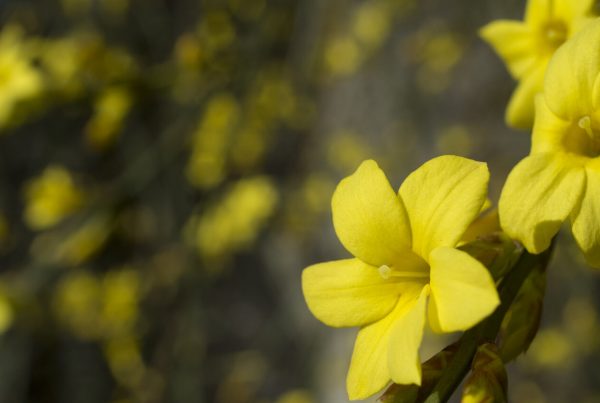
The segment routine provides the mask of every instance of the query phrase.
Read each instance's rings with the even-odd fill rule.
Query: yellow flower
[[[511,98],[506,113],[506,120],[508,125],[515,128],[530,129],[533,123],[534,115],[534,96],[542,90],[544,77],[549,60],[557,49],[591,20],[591,11],[595,0],[528,0],[524,21],[503,20],[495,21],[482,28],[480,34],[495,50],[505,62],[510,73],[519,83]]]
[[[35,230],[42,230],[54,226],[70,215],[79,210],[83,206],[85,198],[84,194],[75,184],[71,175],[67,170],[60,166],[48,166],[41,176],[30,181],[25,188],[26,207],[24,216],[25,220],[29,227]]]
[[[590,265],[600,267],[600,155],[600,20],[595,20],[557,51],[548,68],[543,94],[536,97],[536,118],[533,132],[531,153],[517,165],[509,175],[500,199],[499,208],[501,226],[510,236],[519,240],[531,253],[539,253],[546,249],[564,221],[570,216],[573,234]]]
[[[41,74],[33,65],[33,59],[28,50],[26,42],[23,40],[21,31],[18,27],[9,25],[3,29],[0,35],[0,127],[4,127],[8,125],[18,105],[23,102],[29,101],[40,95],[43,90],[43,82]]]
[[[468,329],[493,312],[500,301],[492,278],[484,266],[466,253],[454,248],[471,222],[477,217],[485,200],[489,173],[485,164],[454,156],[443,156],[428,162],[407,177],[396,196],[384,174],[374,161],[364,161],[355,173],[341,182],[333,195],[332,204],[334,227],[341,242],[355,258],[316,264],[304,270],[302,277],[303,291],[309,308],[316,317],[327,325],[338,327],[360,326],[347,379],[348,394],[352,400],[365,398],[381,390],[390,380],[402,384],[421,384],[421,371],[418,351],[427,317],[430,327],[436,332],[451,332]]]
[[[94,114],[86,126],[85,130],[87,139],[90,144],[97,149],[105,149],[115,141],[119,133],[123,128],[125,119],[132,106],[132,95],[128,89],[122,86],[116,85],[112,85],[102,90],[95,101],[94,110]]]

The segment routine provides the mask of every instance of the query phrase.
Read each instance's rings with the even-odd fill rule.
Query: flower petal
[[[412,384],[421,385],[421,363],[419,354],[419,350],[423,336],[426,315],[425,314],[427,298],[429,294],[429,287],[424,287],[415,303],[411,302],[409,310],[399,317],[393,327],[389,341],[390,345],[390,349],[388,357],[388,362],[391,378],[395,384]]]
[[[368,265],[357,259],[347,259],[317,264],[306,268],[302,274],[302,288],[308,306],[313,315],[326,324],[335,327],[348,327],[365,325],[375,321],[387,315],[395,306],[403,286],[393,279],[384,280],[376,268]]]
[[[586,169],[587,182],[581,204],[577,210],[572,216],[572,228],[573,234],[589,265],[593,267],[600,268],[600,206],[599,202],[600,198],[600,167],[596,167],[599,169]]]
[[[393,311],[382,319],[363,328],[358,333],[347,378],[347,389],[350,400],[364,399],[380,391],[391,379],[390,371],[388,365],[390,350],[390,337],[398,320],[406,314],[418,299],[423,286],[421,285],[405,291],[399,300]]]
[[[449,332],[465,330],[470,328],[492,313],[500,303],[499,297],[492,277],[487,269],[478,261],[465,252],[452,248],[443,247],[433,250],[430,257],[431,269],[431,296],[428,313],[431,329],[437,332]]]
[[[341,181],[336,189],[332,199],[333,222],[337,234],[344,247],[355,256],[364,261],[375,266],[390,265],[402,261],[402,255],[410,249],[410,228],[404,207],[392,189],[385,175],[374,161],[370,160],[362,163],[355,173]]]
[[[499,203],[499,210],[501,227],[510,236],[520,241],[530,253],[539,254],[549,247],[551,240],[558,231],[562,222],[568,217],[580,199],[585,182],[584,170],[579,161],[566,155],[545,153],[532,155],[522,160],[511,172],[502,191]]]
[[[543,24],[552,18],[552,13],[551,2],[554,0],[528,0],[525,15],[525,20],[529,25],[538,26]]]
[[[428,161],[408,176],[402,185],[399,192],[408,213],[413,233],[413,250],[427,261],[430,251],[440,246],[455,246],[468,227],[478,215],[485,200],[489,178],[489,172],[486,164],[456,156],[441,156]]]
[[[579,144],[567,144],[567,142],[576,142],[580,136],[567,136],[572,123],[564,120],[555,115],[548,107],[543,94],[539,94],[536,98],[535,103],[536,108],[535,117],[535,121],[532,134],[532,143],[531,154],[536,154],[550,152],[558,152],[570,149],[574,152],[578,152],[575,148],[580,149]]]
[[[594,5],[595,0],[554,0],[554,13],[557,17],[561,17],[568,21],[572,21],[578,18],[583,17],[590,14]]]
[[[512,95],[506,111],[506,122],[511,127],[521,129],[530,129],[533,125],[535,113],[535,96],[543,90],[543,80],[547,65],[545,62],[540,62],[531,72],[524,76]]]
[[[503,60],[507,65],[507,67],[514,78],[520,78],[533,69],[536,63],[535,34],[529,26],[519,21],[503,20],[499,20],[490,23],[483,27],[479,33],[481,37],[493,47],[495,51]]]
[[[593,112],[593,90],[595,81],[600,71],[600,46],[595,45],[600,42],[600,23],[596,22],[588,24],[577,34],[558,49],[548,65],[544,87],[545,97],[549,107],[556,115],[565,120],[577,122],[582,116],[589,115]]]

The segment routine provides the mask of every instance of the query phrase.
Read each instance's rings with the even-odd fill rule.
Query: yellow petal
[[[581,149],[580,145],[574,144],[581,136],[566,136],[572,123],[564,120],[560,118],[549,109],[543,94],[538,94],[535,101],[536,108],[535,121],[532,134],[532,143],[531,154],[537,154],[549,152],[556,152],[565,151],[570,148],[574,152],[578,152],[574,148]],[[566,142],[574,143],[568,145]]]
[[[513,93],[506,111],[506,122],[511,127],[521,129],[530,129],[533,125],[535,113],[535,97],[543,88],[543,81],[547,63],[545,62],[539,62],[531,72],[524,76]]]
[[[536,254],[543,252],[550,244],[551,240],[558,231],[562,222],[568,217],[580,199],[585,181],[584,169],[577,161],[563,155],[547,153],[532,155],[522,160],[511,172],[502,191],[499,203],[499,210],[501,227],[510,236],[520,241],[529,252]]]
[[[600,20],[587,25],[577,34],[556,51],[548,66],[546,74],[544,90],[549,109],[562,119],[577,122],[580,118],[593,112],[593,99],[592,94],[595,82],[600,70],[600,46],[596,46],[600,41]]]
[[[528,25],[537,26],[542,25],[549,20],[552,16],[552,12],[551,3],[554,0],[528,0],[525,15],[525,20]]]
[[[430,285],[431,289],[431,296],[428,315],[431,328],[437,332],[450,332],[469,329],[491,314],[496,308],[500,302],[493,280],[488,270],[478,261],[465,252],[453,248],[441,247],[432,251],[430,259],[431,269]]]
[[[413,234],[413,250],[427,261],[430,250],[440,246],[455,246],[467,228],[478,215],[486,198],[487,186],[489,179],[487,164],[455,156],[441,156],[428,161],[408,176],[402,185],[399,192],[408,213]]]
[[[406,313],[398,318],[392,329],[390,340],[390,349],[388,357],[388,362],[391,378],[395,384],[412,384],[421,385],[421,363],[419,353],[419,349],[422,340],[425,323],[425,313],[427,298],[429,294],[429,287],[424,287],[419,297],[415,302],[411,302],[411,307]]]
[[[586,169],[586,173],[587,179],[584,193],[580,207],[573,215],[572,229],[573,234],[589,265],[600,269],[600,171],[597,166],[596,169]]]
[[[375,321],[387,315],[395,306],[402,286],[392,279],[384,280],[376,268],[368,265],[357,259],[347,259],[317,264],[306,268],[302,274],[302,288],[308,306],[313,315],[329,326],[340,327],[362,326]]]
[[[358,333],[347,378],[347,389],[350,400],[364,399],[380,391],[391,379],[390,371],[388,365],[390,351],[391,335],[397,321],[406,314],[418,299],[423,286],[416,286],[404,292],[392,312],[380,320],[362,328]]]
[[[567,21],[571,21],[584,16],[589,15],[594,5],[595,0],[554,0],[554,15]]]
[[[588,15],[583,17],[577,18],[571,22],[571,31],[572,33],[576,33],[580,31],[588,24],[596,20],[597,18],[598,17],[592,14],[588,14]]]
[[[341,181],[336,189],[332,199],[333,222],[338,237],[347,250],[355,256],[364,261],[375,266],[390,265],[402,261],[402,256],[410,247],[410,228],[404,207],[392,189],[385,175],[374,161],[370,160],[362,163],[355,173]]]
[[[490,44],[507,65],[507,67],[514,78],[520,78],[533,69],[536,63],[535,34],[529,26],[519,21],[499,20],[490,23],[482,28],[479,33],[482,38]]]

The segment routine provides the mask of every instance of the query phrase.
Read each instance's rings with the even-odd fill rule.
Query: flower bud
[[[523,284],[518,294],[504,318],[498,336],[498,342],[500,355],[505,363],[514,359],[520,354],[527,351],[537,332],[540,324],[546,283],[546,273],[539,267],[533,269]]]
[[[485,343],[479,347],[475,355],[472,365],[472,374],[466,379],[461,403],[473,403],[494,402],[498,403],[507,402],[507,374],[502,360],[499,355],[497,346],[493,343]]]

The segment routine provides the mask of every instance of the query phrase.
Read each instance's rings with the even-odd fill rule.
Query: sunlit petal
[[[341,181],[333,195],[332,206],[334,226],[339,239],[349,252],[364,261],[375,266],[390,265],[403,260],[402,256],[410,247],[410,228],[404,207],[390,185],[385,175],[374,161],[370,160],[362,163],[355,173]]]
[[[549,20],[552,16],[551,2],[555,0],[528,0],[525,15],[525,20],[528,25],[534,26],[538,26]]]
[[[390,338],[389,366],[391,378],[396,384],[421,384],[421,362],[419,354],[419,349],[422,340],[426,317],[426,304],[429,293],[429,287],[424,287],[416,302],[410,302],[410,309],[403,315],[399,317],[393,327]]]
[[[490,23],[480,30],[480,36],[492,46],[496,52],[505,62],[513,77],[520,78],[529,72],[535,67],[536,61],[536,53],[534,36],[531,27],[519,21],[499,20]]]
[[[544,90],[549,109],[562,119],[577,122],[582,116],[589,115],[593,110],[593,102],[592,91],[600,69],[600,47],[591,45],[600,42],[600,24],[594,23],[585,26],[580,32],[558,49],[549,64],[545,80]]]
[[[585,175],[583,167],[578,164],[578,160],[559,154],[536,154],[523,159],[511,172],[502,191],[499,203],[500,223],[505,232],[510,236],[522,242],[529,252],[537,254],[542,252],[549,247],[551,240],[558,231],[562,222],[568,217],[580,199],[585,183]]]
[[[573,234],[587,261],[593,267],[600,268],[600,166],[591,167],[586,169],[586,185],[581,203],[578,209],[573,215],[572,229]]]
[[[405,291],[392,312],[382,319],[361,329],[357,337],[347,378],[347,390],[351,400],[364,399],[380,391],[391,379],[390,371],[388,367],[390,351],[391,335],[398,320],[408,313],[419,298],[423,286],[417,287]]]
[[[428,315],[431,328],[437,332],[452,332],[470,328],[492,313],[500,302],[493,279],[488,270],[478,261],[465,252],[453,248],[444,247],[433,250],[430,257],[431,269],[431,296]]]
[[[532,136],[532,146],[531,153],[536,154],[550,152],[561,152],[568,148],[578,147],[578,144],[566,144],[569,142],[576,142],[578,139],[571,136],[566,136],[566,133],[573,124],[560,118],[549,109],[544,96],[541,94],[536,97],[535,104],[536,109],[535,120]]]
[[[398,295],[403,288],[395,279],[384,280],[376,268],[368,265],[357,259],[347,259],[317,264],[306,268],[302,274],[302,287],[307,304],[313,315],[326,324],[335,327],[344,327],[361,326],[376,321],[390,312],[394,307],[398,299]]]
[[[487,186],[489,178],[489,172],[485,163],[478,162],[457,156],[442,156],[428,161],[415,171],[409,175],[402,185],[399,192],[408,213],[413,233],[413,249],[427,261],[430,251],[439,246],[455,246],[468,227],[478,215],[486,198]]]
[[[571,21],[589,14],[595,4],[595,0],[555,0],[553,5],[554,9],[554,15],[559,16],[563,18],[568,21]]]
[[[539,63],[531,72],[526,75],[518,85],[516,89],[513,93],[506,111],[506,120],[508,125],[515,128],[526,129],[530,129],[533,125],[535,113],[534,107],[536,95],[543,89],[544,76],[546,69],[547,63]]]

